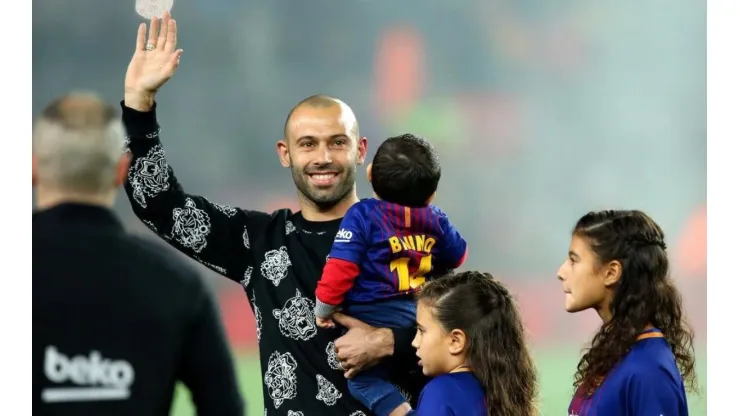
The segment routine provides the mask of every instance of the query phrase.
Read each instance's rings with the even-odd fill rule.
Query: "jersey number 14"
[[[432,255],[426,255],[421,258],[418,268],[413,271],[409,271],[409,265],[410,257],[405,257],[399,258],[391,261],[390,266],[391,272],[395,272],[398,277],[398,291],[403,292],[418,288],[426,281],[425,275],[429,273],[432,269]]]

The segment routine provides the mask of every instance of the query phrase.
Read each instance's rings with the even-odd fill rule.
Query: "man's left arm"
[[[193,315],[187,327],[188,329],[181,353],[178,377],[190,390],[192,400],[199,415],[223,415],[235,416],[244,414],[244,404],[241,394],[233,360],[216,303],[213,297],[199,281],[198,300],[193,305]],[[196,282],[201,280],[199,276],[195,276]]]

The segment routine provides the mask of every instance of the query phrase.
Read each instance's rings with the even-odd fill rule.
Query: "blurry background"
[[[274,148],[289,109],[302,98],[319,92],[338,96],[353,107],[373,152],[382,138],[406,132],[424,135],[437,146],[443,158],[443,176],[437,200],[472,245],[467,267],[495,272],[518,296],[541,372],[542,415],[565,414],[572,391],[572,377],[581,347],[588,341],[599,323],[595,313],[566,315],[555,272],[566,256],[571,228],[586,211],[610,208],[644,209],[664,228],[673,260],[673,274],[683,292],[690,319],[697,332],[696,345],[701,386],[706,389],[706,4],[700,1],[576,0],[176,0],[173,10],[180,31],[179,46],[185,50],[178,73],[157,96],[167,158],[187,190],[226,204],[265,210],[297,205],[290,175],[279,167]],[[134,46],[137,24],[134,1],[77,0],[73,2],[33,0],[33,110],[36,115],[48,101],[73,89],[92,89],[114,102],[122,99],[123,77]],[[239,373],[251,414],[262,414],[262,395],[253,316],[240,286],[199,267],[220,298],[224,321],[240,365]],[[149,233],[133,216],[123,194],[117,208],[131,230]],[[193,414],[186,391],[178,392],[174,415]],[[706,395],[692,398],[692,415],[706,415]],[[369,186],[361,180],[360,196],[370,196]]]

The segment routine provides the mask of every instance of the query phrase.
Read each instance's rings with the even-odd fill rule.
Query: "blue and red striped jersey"
[[[376,199],[363,199],[352,206],[344,217],[334,241],[327,265],[337,262],[358,266],[352,268],[354,276],[339,276],[336,268],[326,267],[315,294],[321,302],[336,305],[342,301],[354,303],[364,303],[412,293],[427,279],[439,276],[459,266],[464,262],[467,252],[467,243],[439,207],[431,206],[412,208]]]

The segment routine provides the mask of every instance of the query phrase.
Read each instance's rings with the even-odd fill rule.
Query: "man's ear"
[[[114,186],[117,188],[123,185],[127,179],[129,170],[130,169],[131,155],[128,153],[124,153],[120,158],[117,164],[116,168],[116,172],[114,180]]]
[[[357,165],[362,165],[364,162],[366,158],[367,154],[367,147],[368,141],[366,137],[361,137],[358,141],[358,151],[357,162],[356,160]]]
[[[277,142],[276,149],[280,162],[283,167],[287,168],[291,166],[290,154],[289,153],[287,141],[282,139]]]

